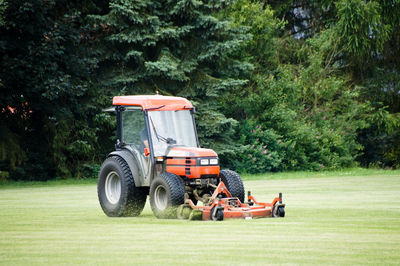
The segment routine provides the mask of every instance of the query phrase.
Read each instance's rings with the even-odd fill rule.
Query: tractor
[[[113,97],[114,108],[108,109],[116,112],[117,129],[115,150],[108,155],[100,169],[97,189],[100,205],[106,215],[111,217],[130,216],[137,216],[143,211],[148,194],[151,208],[156,218],[184,218],[193,219],[197,216],[204,220],[221,220],[227,218],[285,217],[285,206],[282,202],[282,194],[275,198],[272,203],[266,203],[258,202],[249,192],[245,203],[245,192],[243,183],[240,177],[236,172],[229,170],[221,170],[217,153],[210,149],[200,148],[194,118],[195,108],[186,98],[157,95],[136,95],[134,96],[117,96]]]

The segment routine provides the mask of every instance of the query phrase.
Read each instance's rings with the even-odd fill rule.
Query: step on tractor
[[[155,95],[136,96],[119,96],[113,97],[113,106],[108,111],[115,111],[117,123],[117,135],[116,150],[110,153],[101,166],[98,183],[98,196],[100,204],[105,214],[112,217],[129,216],[137,216],[142,212],[149,194],[151,209],[157,218],[170,218],[216,220],[222,220],[228,218],[285,217],[285,209],[281,193],[270,203],[259,202],[248,192],[246,203],[244,186],[240,177],[236,172],[229,170],[220,170],[218,154],[210,149],[200,148],[194,118],[195,108],[186,98]]]

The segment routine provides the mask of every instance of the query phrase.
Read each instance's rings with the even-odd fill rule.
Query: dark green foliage
[[[4,165],[4,169],[11,172],[11,177],[15,179],[34,179],[45,180],[58,175],[76,174],[76,162],[83,159],[93,158],[94,147],[90,144],[96,141],[93,137],[95,129],[87,124],[86,115],[87,106],[83,106],[88,89],[88,77],[95,62],[91,59],[89,50],[83,45],[88,37],[80,23],[79,13],[77,9],[69,6],[63,1],[33,1],[8,1],[4,2],[7,6],[3,13],[2,24],[0,30],[1,37],[0,44],[1,65],[0,82],[1,97],[0,102],[0,117],[2,133],[0,137],[1,160]]]
[[[337,15],[338,21],[336,26],[338,31],[340,34],[340,41],[348,54],[354,57],[352,60],[362,60],[371,56],[371,51],[380,52],[383,48],[383,46],[387,39],[388,33],[387,35],[388,27],[382,23],[379,11],[379,4],[373,1],[367,3],[361,0],[353,0],[347,1],[340,1],[336,4],[338,11]]]
[[[399,113],[393,114],[387,111],[387,107],[378,109],[373,115],[371,115],[368,119],[370,126],[358,133],[358,140],[364,147],[364,152],[360,157],[360,161],[364,166],[391,167],[400,168],[400,117]]]
[[[281,136],[276,134],[273,129],[263,129],[261,125],[256,125],[247,121],[245,121],[241,127],[241,138],[239,143],[243,144],[242,150],[238,155],[234,166],[239,172],[257,173],[261,172],[282,170],[282,161],[283,153]]]
[[[240,47],[242,43],[250,38],[242,27],[234,26],[227,20],[219,19],[213,15],[223,7],[217,2],[210,1],[196,2],[184,0],[180,1],[110,1],[110,11],[104,15],[90,16],[90,20],[96,33],[96,37],[99,41],[96,47],[100,56],[99,68],[102,86],[107,88],[107,95],[132,94],[153,94],[158,91],[163,94],[182,96],[192,100],[197,108],[198,112],[196,116],[200,142],[203,146],[215,148],[221,155],[232,152],[227,144],[234,132],[232,127],[237,123],[232,119],[226,118],[221,111],[219,100],[226,92],[238,90],[245,82],[244,73],[252,67],[244,61],[235,60],[234,53]]]
[[[360,66],[363,59],[370,63],[373,59],[366,50],[379,52],[385,42],[386,26],[375,25],[380,18],[376,3],[364,4],[360,2],[340,2],[338,15],[319,23],[332,26],[329,28],[315,27],[319,32],[308,37],[306,41],[295,41],[292,36],[286,36],[284,32],[279,38],[279,21],[274,22],[273,17],[268,8],[250,1],[239,1],[237,6],[227,14],[232,14],[236,21],[249,26],[250,31],[257,36],[245,45],[241,54],[250,59],[256,67],[251,77],[248,89],[240,92],[235,91],[227,97],[226,109],[229,115],[239,120],[253,120],[251,128],[245,121],[242,125],[240,142],[248,147],[232,160],[242,171],[261,172],[269,170],[337,168],[351,166],[364,150],[357,137],[357,133],[369,130],[375,107],[362,96],[364,92],[363,87],[353,84],[361,77],[356,74],[356,68]],[[255,141],[253,136],[256,129],[255,125],[259,125],[273,136],[279,136],[280,144],[267,151],[276,156],[274,161],[266,161],[257,150],[265,146],[259,137]],[[369,21],[357,23],[349,28],[346,24],[346,12],[358,12],[354,9],[346,10],[348,4],[360,5],[358,13],[349,16],[368,15]],[[357,27],[368,27],[369,24],[374,24],[371,35],[383,34],[379,40],[367,37],[364,30],[359,31]],[[346,38],[366,43],[353,48]],[[263,37],[264,45],[255,45],[253,41]],[[391,158],[395,157],[396,152],[392,148]],[[269,64],[261,64],[267,59]],[[330,22],[339,19],[337,24]],[[344,30],[350,30],[344,35]],[[346,60],[342,57],[345,52]],[[394,144],[393,140],[389,143]]]
[[[159,93],[187,97],[197,106],[196,121],[201,145],[217,151],[224,166],[251,173],[283,170],[340,168],[359,163],[365,166],[400,167],[400,2],[379,0],[265,1],[242,0],[230,1],[206,1],[170,0],[165,1],[91,0],[87,1],[43,0],[0,1],[0,179],[28,179],[45,180],[56,177],[93,177],[105,155],[113,149],[115,138],[115,116],[100,112],[102,108],[110,106],[112,95]]]

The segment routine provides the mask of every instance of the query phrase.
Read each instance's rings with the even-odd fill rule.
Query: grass
[[[276,179],[288,179],[303,178],[307,177],[308,178],[313,177],[317,178],[318,177],[328,177],[351,176],[362,176],[395,175],[400,176],[400,170],[388,170],[382,169],[376,168],[378,169],[369,168],[371,169],[361,168],[349,168],[345,169],[324,171],[307,171],[285,172],[272,173],[258,174],[243,174],[242,177],[243,180],[252,180],[269,179],[267,180]]]
[[[267,175],[268,179],[259,180],[266,176],[245,176],[245,185],[259,200],[270,201],[279,192],[283,192],[287,217],[278,219],[228,220],[221,222],[201,221],[157,220],[147,204],[141,216],[134,218],[107,218],[98,205],[95,180],[76,182],[56,182],[33,184],[2,185],[0,189],[0,265],[89,264],[137,265],[148,264],[198,265],[213,264],[231,265],[300,264],[400,264],[400,173],[396,171],[362,171],[358,169],[345,172],[297,173]]]

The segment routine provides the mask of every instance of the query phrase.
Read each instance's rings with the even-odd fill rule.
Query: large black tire
[[[150,204],[153,212],[157,218],[177,218],[177,210],[178,206],[184,203],[185,187],[180,177],[175,174],[165,172],[156,177],[152,182],[150,189]]]
[[[135,186],[134,179],[131,170],[125,160],[118,156],[113,156],[106,159],[103,163],[99,174],[98,187],[98,196],[100,204],[105,214],[110,217],[133,216],[138,216],[143,210],[146,200],[148,190],[149,189]]]
[[[220,177],[221,181],[225,184],[227,188],[233,197],[238,197],[241,202],[244,202],[245,194],[244,186],[242,181],[240,177],[236,172],[229,170],[221,170],[220,173]]]

